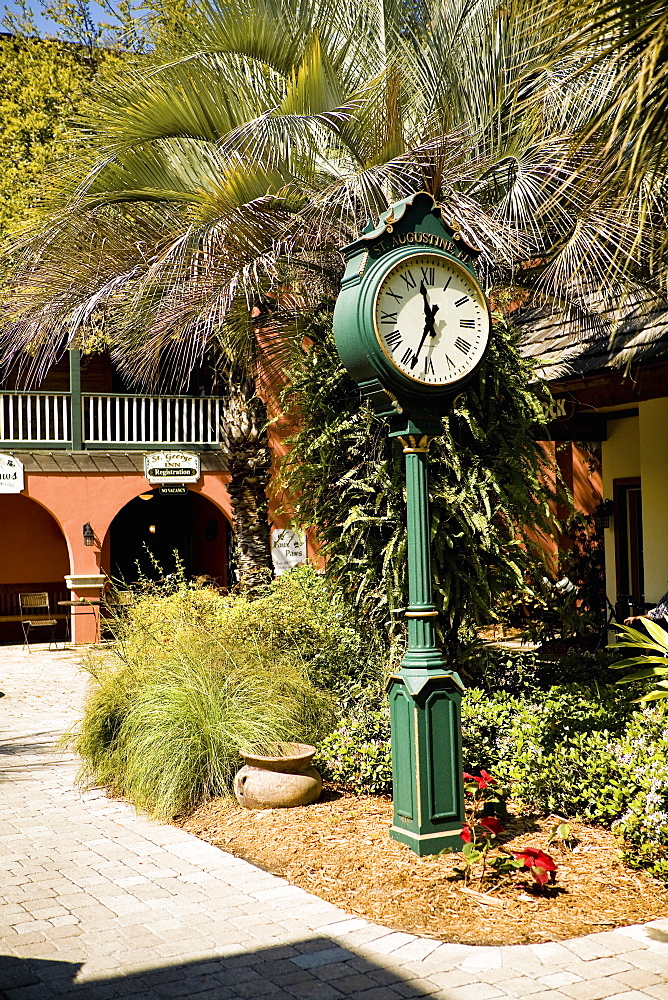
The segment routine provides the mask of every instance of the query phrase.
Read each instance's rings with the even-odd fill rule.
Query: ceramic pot
[[[246,763],[234,778],[234,790],[237,800],[243,807],[251,809],[287,808],[310,804],[316,801],[322,789],[322,782],[319,772],[311,765],[315,747],[309,745],[292,743],[277,744],[275,756],[262,756],[240,753]]]

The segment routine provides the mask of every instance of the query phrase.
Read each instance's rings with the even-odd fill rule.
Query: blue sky
[[[42,4],[37,0],[26,0],[26,7],[32,11],[33,20],[41,35],[53,35],[59,33],[59,26],[42,14]],[[109,13],[93,0],[87,3],[93,18],[96,22],[111,23],[112,19]],[[21,5],[14,0],[0,0],[0,10],[20,15]]]

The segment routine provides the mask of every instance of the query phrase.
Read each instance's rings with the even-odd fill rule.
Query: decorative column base
[[[452,671],[409,668],[391,677],[388,684],[391,717],[394,802],[394,817],[389,836],[405,844],[419,856],[431,855],[446,850],[459,851],[462,847],[461,833],[464,816],[461,738],[461,694],[463,687],[458,675]]]

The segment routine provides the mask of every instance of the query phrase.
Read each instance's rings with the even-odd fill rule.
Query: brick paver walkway
[[[0,967],[0,997],[16,1000],[68,995],[77,998],[133,997],[138,1000],[194,997],[198,1000],[333,1000],[343,997],[365,1000],[436,997],[446,1000],[478,1000],[531,996],[532,1000],[668,1000],[668,919],[560,943],[509,947],[476,947],[447,944],[392,931],[359,919],[180,830],[137,815],[128,804],[108,800],[100,790],[82,794],[74,785],[76,762],[55,744],[60,734],[77,716],[85,684],[74,653],[0,648],[0,707],[7,731],[1,751],[4,766],[0,791],[0,919],[4,944]]]

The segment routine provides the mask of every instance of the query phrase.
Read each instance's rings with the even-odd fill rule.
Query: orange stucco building
[[[0,485],[0,641],[21,641],[18,593],[47,591],[52,612],[58,614],[60,639],[65,637],[66,618],[71,615],[70,634],[76,643],[95,640],[98,614],[90,606],[72,607],[58,602],[99,598],[108,581],[132,583],[141,573],[150,577],[175,571],[175,552],[189,576],[209,575],[226,585],[229,571],[231,510],[226,485],[229,479],[219,445],[220,412],[216,395],[148,396],[118,391],[108,359],[98,356],[82,371],[77,351],[52,370],[37,390],[25,393],[5,384],[0,394],[0,452],[22,466],[23,482],[21,492],[6,492],[7,484]],[[183,485],[179,472],[164,484],[146,479],[146,459],[184,454],[192,456],[200,470]]]

